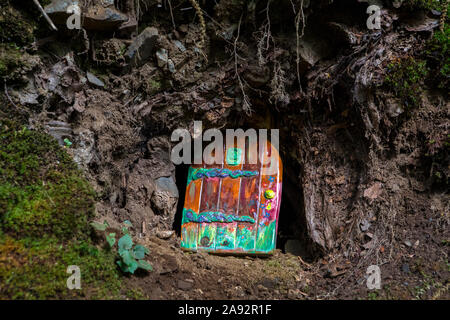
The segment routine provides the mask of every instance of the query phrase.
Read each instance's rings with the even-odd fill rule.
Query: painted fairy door
[[[212,164],[192,165],[189,170],[182,221],[181,240],[181,246],[184,250],[193,251],[200,250],[219,253],[268,255],[276,249],[276,238],[279,212],[281,201],[282,173],[282,164],[277,150],[268,142],[258,146],[251,147],[247,139],[244,148],[224,148],[222,164]]]

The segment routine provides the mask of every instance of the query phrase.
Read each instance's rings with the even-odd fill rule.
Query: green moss
[[[126,297],[131,300],[146,300],[150,298],[139,288],[134,288],[136,289],[129,289],[126,293]]]
[[[19,128],[10,122],[1,122],[0,133],[0,209],[2,213],[0,217],[1,229],[6,233],[13,235],[40,237],[45,234],[51,234],[59,238],[69,239],[74,237],[81,238],[86,238],[89,233],[88,221],[94,216],[94,194],[90,186],[65,151],[59,147],[56,141],[48,135],[23,128]]]
[[[161,82],[157,81],[153,79],[149,79],[148,82],[148,90],[150,94],[154,94],[161,90],[162,86]]]
[[[21,56],[20,50],[14,45],[10,45],[0,44],[0,77],[10,79],[14,73],[14,70],[20,67],[23,63]]]
[[[423,79],[428,75],[428,70],[426,66],[426,62],[422,60],[417,60],[412,57],[407,57],[391,62],[387,67],[387,74],[384,80],[384,85],[400,99],[407,108],[418,107],[420,100],[420,94],[422,90]]]
[[[86,242],[72,242],[61,244],[56,240],[51,238],[44,238],[38,240],[28,238],[17,240],[7,236],[0,238],[0,283],[0,299],[29,299],[88,298],[92,299],[108,297],[113,298],[118,296],[120,288],[120,276],[115,267],[114,261],[115,257],[111,252],[100,250]],[[70,265],[80,266],[81,276],[81,290],[68,290],[67,285],[67,278],[71,275],[65,272]]]
[[[444,11],[445,7],[446,1],[440,0],[407,0],[402,3],[402,7],[408,8],[411,9],[418,9],[433,10]]]
[[[143,84],[143,89],[149,96],[156,94],[169,87],[171,87],[170,86],[169,82],[165,79],[163,75],[158,73],[144,83]]]
[[[33,41],[33,34],[36,28],[36,23],[32,20],[27,18],[27,15],[17,9],[11,4],[13,1],[4,0],[0,0],[0,38],[2,43],[13,43],[19,46],[23,46],[28,44]]]
[[[101,250],[94,246],[90,236],[92,230],[88,223],[94,214],[94,192],[68,154],[48,135],[22,127],[11,121],[0,119],[0,299],[96,298],[118,298],[121,282],[120,273],[115,263],[115,254],[109,250]],[[65,284],[69,275],[66,271],[69,265],[78,265],[81,271],[81,290],[69,290]]]
[[[380,298],[379,293],[376,291],[370,291],[372,292],[368,292],[368,298],[366,299],[371,300],[379,300]]]

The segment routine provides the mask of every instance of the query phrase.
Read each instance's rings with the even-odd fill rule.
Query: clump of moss
[[[11,123],[1,123],[0,132],[0,209],[1,214],[0,219],[2,230],[7,233],[25,236],[40,237],[45,234],[51,234],[59,238],[87,237],[89,231],[88,220],[92,218],[94,213],[94,194],[92,188],[82,177],[76,166],[66,152],[60,148],[54,139],[45,134],[18,127]]]
[[[146,84],[145,87],[145,91],[150,95],[156,94],[157,93],[163,89],[163,85],[161,82],[154,79],[149,79]]]
[[[10,120],[0,120],[0,284],[0,299],[35,299],[58,298],[94,298],[117,297],[120,287],[120,274],[115,263],[115,254],[109,250],[98,249],[90,238],[91,230],[89,223],[94,214],[94,192],[68,154],[57,143],[54,139],[44,133],[30,130]],[[69,290],[66,285],[66,280],[70,275],[65,272],[70,265],[80,266],[82,289],[78,290]]]
[[[419,105],[420,97],[422,90],[423,79],[428,75],[428,70],[426,66],[426,61],[421,60],[417,60],[412,57],[407,57],[402,59],[398,59],[388,64],[387,69],[387,74],[384,80],[384,85],[400,99],[407,108],[417,107]]]
[[[444,11],[446,8],[446,1],[436,0],[407,0],[402,3],[403,7],[411,9],[418,9],[431,10]]]
[[[14,73],[14,71],[20,67],[23,63],[21,56],[20,49],[13,45],[0,44],[0,77],[10,79]]]
[[[1,42],[6,43],[13,43],[18,46],[22,46],[28,44],[32,42],[34,37],[33,34],[36,28],[36,24],[31,20],[27,19],[23,13],[18,10],[7,0],[0,0],[0,36]]]
[[[35,239],[26,238],[19,240],[7,236],[0,238],[0,281],[2,285],[0,289],[0,298],[21,299],[92,298],[117,297],[120,287],[120,279],[114,263],[115,256],[107,251],[100,250],[91,244],[84,241],[61,244],[53,238]],[[81,290],[69,290],[66,283],[69,276],[66,272],[68,265],[76,265],[80,267],[81,273]]]

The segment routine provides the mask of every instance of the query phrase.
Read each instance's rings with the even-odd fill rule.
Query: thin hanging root
[[[294,3],[290,0],[293,8],[294,14],[296,14],[295,20],[296,34],[296,66],[297,78],[299,85],[299,92],[302,93],[303,91],[301,84],[300,71],[300,40],[304,35],[305,26],[306,26],[305,22],[305,18],[303,10],[303,0],[300,1],[300,7],[298,13],[296,11]],[[302,23],[301,33],[300,31],[300,20]]]
[[[205,45],[206,33],[206,26],[204,18],[203,13],[197,1],[198,0],[189,0],[192,5],[196,11],[200,21],[201,29],[201,40],[200,45],[203,49]]]
[[[54,24],[50,18],[44,10],[38,0],[33,0],[33,1],[38,8],[41,12],[53,30],[57,31],[58,30],[56,26]]]

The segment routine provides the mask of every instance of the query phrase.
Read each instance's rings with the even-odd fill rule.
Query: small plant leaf
[[[95,222],[91,222],[90,225],[95,229],[99,231],[105,231],[107,227],[107,225],[99,223],[94,221]]]
[[[133,244],[133,242],[131,237],[129,234],[125,234],[124,236],[119,239],[118,243],[118,247],[119,255],[122,255],[122,252],[126,250],[130,250],[132,248]]]
[[[123,272],[127,272],[127,267],[121,260],[117,260],[116,262],[117,264]]]
[[[136,259],[143,259],[148,252],[149,252],[148,249],[143,246],[139,244],[133,248],[133,254]]]
[[[123,272],[133,273],[135,273],[133,272],[135,271],[131,272],[131,270],[123,261],[119,260],[116,262],[120,268]]]
[[[128,220],[126,220],[122,223],[126,226],[129,227],[133,227],[130,221]]]
[[[129,250],[124,250],[120,255],[122,259],[122,261],[127,267],[127,272],[134,273],[134,272],[138,267],[138,262],[134,258]]]
[[[72,142],[67,138],[66,137],[63,141],[65,145],[65,146],[70,147],[72,144]]]
[[[122,233],[125,234],[129,234],[129,231],[127,227],[122,227]]]
[[[145,260],[138,260],[138,267],[147,271],[153,271],[153,268],[150,263],[149,263]]]
[[[114,246],[116,240],[115,238],[116,234],[114,233],[110,233],[106,235],[106,240],[111,248]]]

